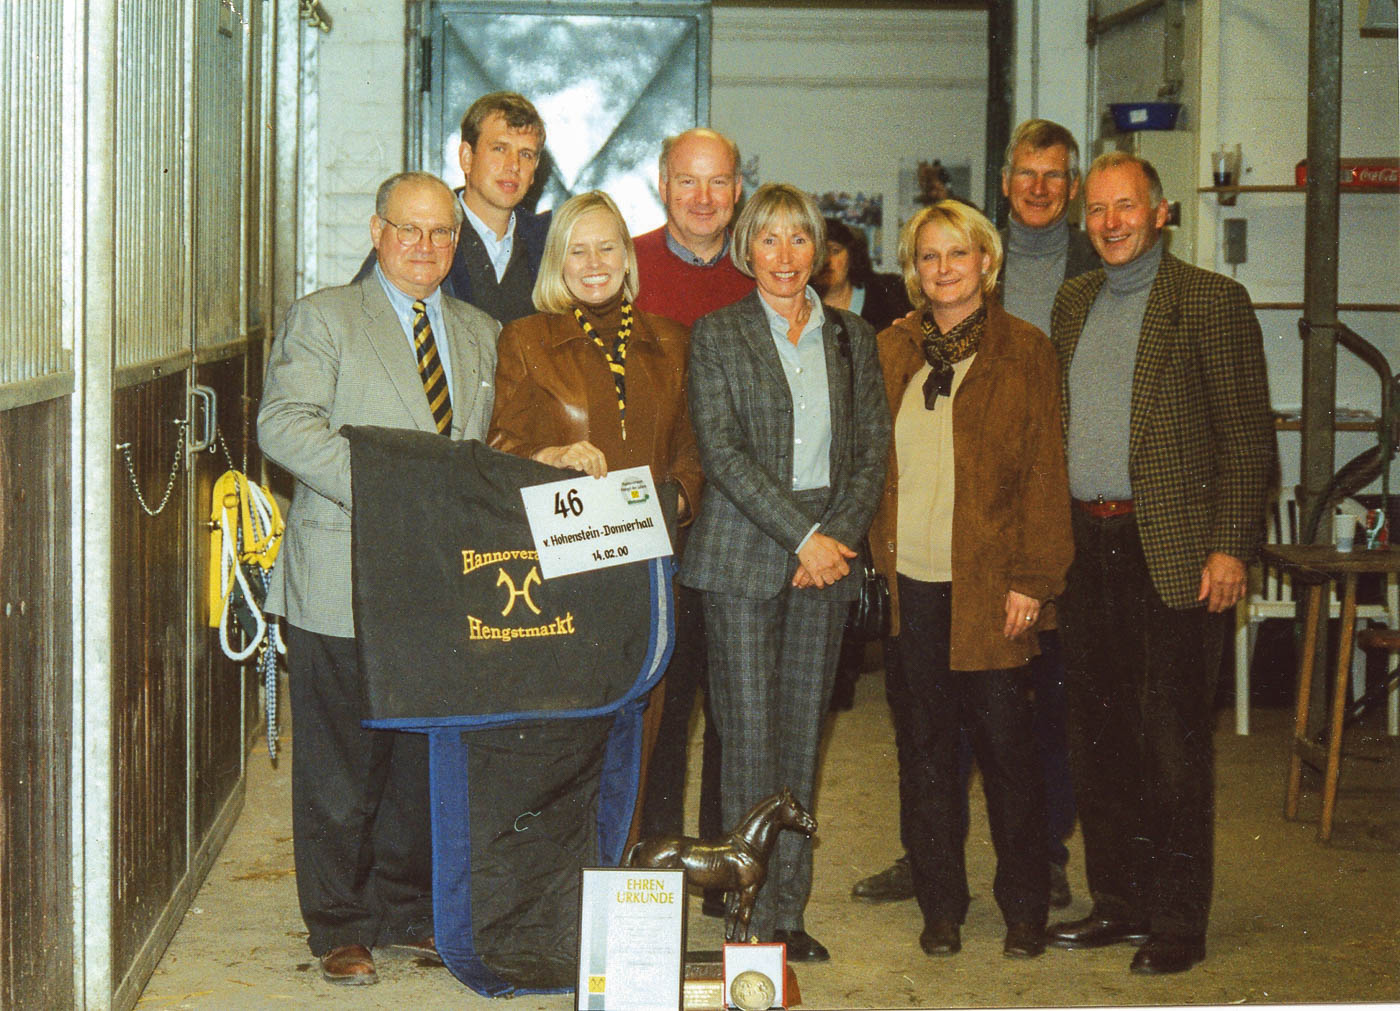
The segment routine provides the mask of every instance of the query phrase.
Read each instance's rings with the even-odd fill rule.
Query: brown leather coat
[[[702,475],[686,399],[686,375],[689,329],[668,319],[639,311],[635,319],[626,359],[627,438],[623,440],[614,384],[602,352],[584,334],[572,315],[539,313],[507,324],[500,335],[495,383],[495,405],[487,442],[494,448],[527,457],[544,447],[589,440],[604,453],[609,470],[648,465],[657,484],[669,479],[678,480],[693,511],[700,501]]]
[[[1006,594],[1011,589],[1044,602],[1061,592],[1073,553],[1067,475],[1060,429],[1058,367],[1053,348],[1039,330],[989,301],[985,334],[978,352],[957,391],[953,401],[954,491],[952,551],[952,591],[951,668],[957,670],[1005,669],[1023,665],[1039,651],[1035,635],[1003,636]],[[904,319],[877,335],[878,348],[892,414],[897,416],[906,387],[924,362],[919,321]],[[897,458],[892,444],[883,497],[869,533],[875,564],[889,579],[894,600],[894,631],[898,631],[899,612],[895,575],[898,496]]]

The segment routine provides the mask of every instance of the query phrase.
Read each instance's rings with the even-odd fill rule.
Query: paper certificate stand
[[[576,1008],[580,1011],[680,1011],[682,996],[683,955],[685,950],[685,884],[683,871],[630,868],[586,868],[582,870],[579,961]]]
[[[661,505],[648,467],[644,466],[609,472],[603,479],[585,476],[521,488],[521,497],[537,552],[541,574],[545,579],[669,555],[673,553]]]

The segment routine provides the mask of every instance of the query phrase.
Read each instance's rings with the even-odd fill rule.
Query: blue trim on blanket
[[[587,710],[518,713],[428,721],[365,721],[367,727],[429,733],[433,861],[434,943],[451,974],[480,994],[491,997],[572,992],[573,988],[519,988],[499,977],[476,953],[471,904],[471,857],[468,747],[462,731],[542,719],[585,718],[617,712],[607,743],[600,779],[597,819],[599,859],[608,866],[620,863],[638,792],[642,717],[648,692],[663,675],[674,648],[675,625],[673,601],[670,590],[675,561],[670,556],[649,562],[651,619],[647,650],[636,683],[621,699],[610,705]]]

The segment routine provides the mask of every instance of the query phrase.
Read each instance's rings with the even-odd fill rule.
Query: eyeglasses
[[[413,246],[419,243],[424,233],[422,228],[413,224],[397,224],[384,217],[380,216],[380,220],[394,229],[398,240],[403,246]],[[457,234],[457,229],[453,228],[440,227],[431,230],[427,234],[432,245],[439,248],[443,248],[451,245]]]

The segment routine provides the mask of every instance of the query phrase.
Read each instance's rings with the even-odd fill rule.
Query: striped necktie
[[[446,377],[427,315],[425,302],[417,299],[413,304],[413,341],[420,375],[437,430],[441,434],[450,434],[452,419],[452,410]]]

